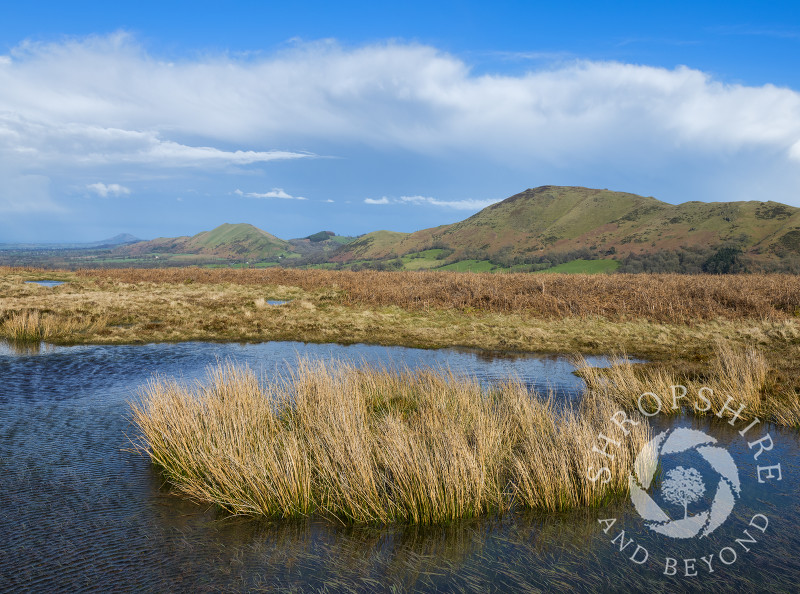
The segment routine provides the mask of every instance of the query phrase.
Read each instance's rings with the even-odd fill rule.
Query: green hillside
[[[406,233],[396,232],[382,230],[372,232],[355,239],[344,246],[343,250],[336,254],[332,259],[335,261],[349,261],[369,259],[376,259],[396,256],[396,246],[401,245],[410,234]],[[405,250],[406,253],[415,250]]]
[[[185,244],[189,251],[193,253],[213,253],[218,255],[229,254],[263,259],[277,254],[289,248],[289,243],[249,224],[230,224],[226,223],[210,231],[200,233],[192,237]]]
[[[590,249],[601,258],[615,253],[615,259],[630,254],[652,253],[681,248],[705,248],[733,244],[756,257],[764,259],[800,252],[800,209],[774,202],[755,201],[722,203],[689,202],[673,206],[654,198],[625,193],[579,187],[544,186],[523,192],[486,208],[461,222],[408,234],[382,235],[382,241],[347,245],[336,257],[340,262],[401,256],[435,247],[452,250],[448,262],[491,259],[510,263],[548,254]]]
[[[188,255],[214,257],[222,259],[247,259],[260,260],[273,258],[291,249],[289,243],[249,224],[230,224],[226,223],[212,230],[199,233],[191,237],[167,238],[160,238],[150,241],[137,243],[118,250],[130,256],[142,256],[147,254]]]
[[[419,270],[428,269],[482,271],[533,271],[596,272],[658,270],[731,271],[744,266],[736,259],[743,257],[749,270],[778,263],[786,269],[800,268],[800,209],[771,201],[668,204],[654,198],[627,193],[579,187],[545,186],[524,191],[490,206],[460,222],[409,233],[380,230],[356,238],[336,236],[332,231],[321,231],[299,239],[285,241],[249,224],[226,224],[190,237],[162,238],[115,248],[110,258],[138,259],[159,264],[239,264],[274,263],[286,266],[303,266]]]

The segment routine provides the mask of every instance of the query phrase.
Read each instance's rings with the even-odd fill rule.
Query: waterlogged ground
[[[495,356],[453,350],[427,351],[400,348],[272,343],[251,346],[192,343],[178,345],[45,347],[38,351],[0,348],[0,590],[53,592],[100,591],[402,591],[667,591],[684,590],[749,591],[795,591],[800,580],[800,525],[798,460],[800,433],[760,425],[746,435],[750,442],[769,431],[775,447],[753,460],[755,451],[733,426],[704,419],[668,419],[655,416],[656,432],[686,427],[705,432],[730,453],[737,465],[742,488],[730,518],[708,537],[676,540],[651,532],[628,500],[606,508],[551,515],[522,511],[432,528],[343,526],[322,520],[271,522],[225,517],[206,507],[188,503],[169,493],[147,460],[126,450],[133,429],[127,421],[127,402],[153,373],[201,379],[208,364],[230,357],[266,374],[289,367],[298,356],[337,358],[390,365],[446,365],[489,382],[515,375],[541,389],[553,388],[566,399],[578,393],[580,384],[566,358]],[[717,484],[713,469],[698,461],[696,451],[687,451],[663,461],[662,474],[677,465],[700,467],[705,485],[705,495],[688,507],[690,515],[710,506]],[[783,481],[758,484],[756,467],[780,463]],[[674,516],[668,502],[655,498]],[[674,567],[674,575],[663,575],[666,567]],[[744,528],[756,542],[745,541]]]

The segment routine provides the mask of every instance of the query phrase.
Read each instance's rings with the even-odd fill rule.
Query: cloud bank
[[[96,182],[98,183],[88,184],[86,187],[89,191],[103,198],[111,196],[116,196],[129,195],[131,192],[130,188],[114,183],[107,185],[101,182]]]
[[[23,43],[0,59],[0,158],[16,179],[52,175],[55,170],[68,182],[72,170],[108,178],[123,172],[219,171],[221,175],[241,167],[266,167],[273,161],[305,160],[311,168],[317,154],[340,156],[358,150],[374,159],[399,152],[438,162],[462,163],[465,170],[496,167],[532,177],[552,176],[553,184],[576,177],[617,181],[618,189],[648,187],[654,195],[666,183],[694,198],[725,200],[752,198],[754,189],[769,190],[773,199],[797,203],[800,178],[800,92],[767,84],[759,87],[721,83],[706,73],[683,66],[670,69],[614,62],[574,61],[517,75],[475,74],[464,60],[429,46],[391,42],[347,49],[332,42],[300,44],[287,50],[253,59],[222,55],[166,61],[150,53],[128,35],[122,33],[56,43]],[[441,200],[419,196],[396,199],[402,202],[474,210],[491,201]],[[40,204],[49,204],[52,196],[39,190]],[[382,204],[384,199],[367,199],[367,204]],[[271,192],[256,197],[283,198]],[[466,187],[452,193],[469,194]]]
[[[244,192],[238,188],[233,193],[239,196],[248,198],[267,199],[305,200],[307,200],[307,198],[300,196],[294,196],[289,194],[282,188],[274,188],[266,193],[248,192]]]
[[[597,146],[621,137],[653,145],[652,137],[669,142],[665,150],[695,144],[710,150],[734,150],[749,146],[768,146],[786,151],[800,139],[800,94],[788,89],[721,84],[700,71],[680,66],[674,70],[610,62],[578,62],[518,76],[472,75],[466,62],[428,46],[388,44],[346,50],[333,43],[309,44],[260,60],[240,60],[222,56],[178,63],[158,61],[124,34],[56,44],[24,44],[14,50],[9,61],[0,64],[0,110],[7,115],[2,125],[9,132],[8,114],[59,127],[59,135],[67,132],[123,144],[124,130],[134,134],[133,142],[154,143],[155,132],[189,134],[219,141],[262,145],[266,139],[333,138],[427,150],[463,147],[504,157],[521,150],[526,156],[595,152]]]
[[[364,204],[377,205],[397,204],[414,205],[429,205],[461,210],[477,211],[495,203],[500,201],[500,199],[479,200],[472,199],[456,200],[440,200],[430,197],[418,196],[402,196],[398,198],[390,198],[385,196],[379,199],[372,199],[368,198],[364,200]]]

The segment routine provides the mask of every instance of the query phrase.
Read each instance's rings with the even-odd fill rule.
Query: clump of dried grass
[[[42,340],[47,331],[42,322],[41,317],[38,311],[31,312],[22,312],[12,315],[4,320],[0,328],[0,332],[7,338],[16,342],[38,342]]]
[[[628,409],[636,408],[643,393],[656,394],[663,405],[659,414],[680,414],[687,412],[697,415],[716,415],[722,419],[751,420],[757,418],[786,426],[800,427],[800,398],[795,392],[775,393],[770,380],[770,366],[763,354],[752,348],[742,348],[725,341],[718,341],[704,373],[690,376],[678,374],[660,367],[651,368],[635,365],[626,356],[618,357],[609,368],[601,369],[593,368],[584,361],[579,364],[580,373],[586,382],[589,390]],[[650,413],[657,409],[657,401],[651,396],[642,397],[642,406]]]
[[[612,432],[609,403],[599,406],[596,399],[583,411],[562,410],[514,381],[493,389],[483,388],[477,381],[440,370],[398,371],[303,362],[291,376],[260,383],[250,370],[227,363],[212,369],[208,382],[188,387],[163,378],[150,382],[132,405],[133,419],[141,434],[136,446],[148,454],[180,492],[196,500],[212,502],[233,513],[287,517],[318,513],[346,521],[373,522],[437,523],[508,508],[515,500],[523,505],[550,510],[604,503],[612,494],[627,492],[627,478],[637,451],[649,438],[649,427],[643,422],[614,459],[614,482],[603,484],[588,479],[588,466],[604,466],[599,454],[591,452],[599,432]]]
[[[43,313],[37,310],[29,310],[9,314],[0,324],[0,336],[17,343],[35,343],[73,336],[77,333],[97,330],[105,325],[105,319],[88,320],[80,317],[66,317]]]
[[[552,400],[520,399],[520,404],[531,409],[515,417],[522,424],[518,431],[520,446],[512,461],[514,470],[511,485],[516,497],[528,507],[549,510],[560,510],[604,504],[614,497],[628,492],[628,481],[633,461],[642,447],[650,438],[650,427],[641,415],[632,415],[638,424],[627,424],[630,435],[625,435],[609,421],[619,408],[608,398],[584,397],[578,409],[556,409]],[[603,447],[598,437],[600,433],[610,437],[620,444],[607,450],[611,457],[602,454],[592,446]],[[587,480],[588,473],[597,477],[598,469],[607,468],[611,476],[602,475],[602,480]]]

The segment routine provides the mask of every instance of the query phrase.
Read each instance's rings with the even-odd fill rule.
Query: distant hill
[[[0,262],[15,265],[102,266],[179,266],[189,264],[219,266],[293,266],[327,268],[406,270],[434,269],[460,271],[577,272],[673,272],[800,271],[800,209],[773,201],[694,202],[672,205],[653,198],[628,193],[580,187],[544,186],[526,190],[488,207],[462,221],[409,233],[382,230],[355,237],[339,236],[325,229],[301,238],[284,240],[249,224],[227,224],[190,236],[139,241],[127,234],[88,244],[47,244],[9,247],[0,245]]]
[[[291,247],[289,243],[249,224],[231,224],[225,223],[210,231],[201,232],[191,237],[187,236],[175,238],[160,238],[128,245],[117,250],[118,254],[130,257],[142,256],[150,254],[186,254],[218,257],[222,259],[247,259],[262,260],[276,257],[283,252],[289,251]]]
[[[707,248],[731,244],[757,256],[766,258],[800,252],[800,209],[770,201],[725,202],[715,203],[694,202],[672,205],[653,198],[626,193],[579,187],[544,186],[527,190],[488,207],[461,222],[407,234],[380,231],[366,235],[346,246],[333,258],[340,262],[390,258],[434,248],[452,249],[449,261],[505,255],[525,258],[540,254],[563,252],[585,248],[604,254],[651,253],[679,248]]]
[[[336,235],[333,231],[322,231],[310,235],[302,239],[308,239],[310,242],[314,243],[330,239]]]
[[[358,259],[365,260],[379,259],[398,255],[398,249],[408,252],[415,251],[416,242],[406,242],[406,240],[414,234],[381,230],[366,234],[345,245],[339,252],[332,257],[333,261],[345,262]]]
[[[328,262],[330,256],[337,251],[344,245],[352,241],[355,238],[348,236],[340,236],[331,231],[321,231],[302,238],[288,240],[293,252],[290,258],[294,257],[295,261],[298,262],[302,259],[303,263],[312,263],[319,264]]]
[[[89,244],[85,244],[86,246],[97,247],[122,245],[140,242],[143,241],[132,234],[126,233],[119,234],[111,238]]]
[[[0,243],[0,250],[87,250],[110,247],[143,241],[142,240],[128,233],[123,233],[110,238],[94,242],[78,243]]]

